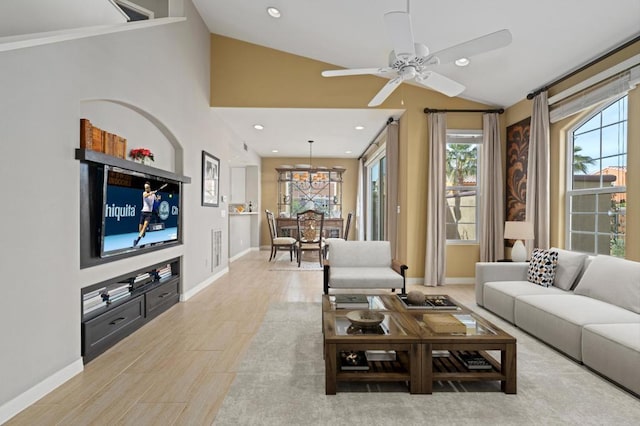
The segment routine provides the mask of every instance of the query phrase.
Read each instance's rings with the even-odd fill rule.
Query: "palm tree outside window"
[[[478,243],[479,204],[480,184],[478,177],[479,173],[482,133],[478,131],[460,131],[448,130],[447,135],[446,158],[446,201],[447,205],[446,212],[446,237],[448,243]]]

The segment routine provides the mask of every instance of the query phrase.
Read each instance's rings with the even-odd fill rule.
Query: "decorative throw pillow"
[[[555,272],[558,261],[558,252],[549,250],[538,249],[534,249],[531,258],[529,265],[527,277],[528,281],[545,287],[549,287],[553,285],[555,276]]]
[[[555,273],[554,286],[568,291],[572,289],[584,267],[584,263],[588,256],[585,254],[552,247],[550,250],[558,252],[558,258],[557,267]]]

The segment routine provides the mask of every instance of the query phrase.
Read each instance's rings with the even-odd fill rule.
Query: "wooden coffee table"
[[[493,324],[453,300],[459,308],[455,310],[437,310],[409,309],[394,295],[383,295],[369,296],[370,309],[377,310],[385,315],[381,334],[362,333],[350,328],[346,314],[353,309],[336,309],[330,295],[323,295],[323,323],[326,394],[336,394],[337,382],[362,382],[401,381],[408,382],[410,393],[432,394],[433,381],[501,381],[501,390],[508,394],[516,394],[516,339]],[[340,352],[382,350],[397,352],[396,361],[381,361],[369,362],[369,369],[365,371],[342,371],[340,364]],[[471,323],[466,333],[434,333],[423,321],[423,315],[437,313],[461,315]],[[470,370],[456,357],[457,353],[469,353],[483,356],[491,365],[491,370]],[[434,357],[433,351],[447,351],[450,356]],[[490,356],[487,351],[500,351],[500,361]]]

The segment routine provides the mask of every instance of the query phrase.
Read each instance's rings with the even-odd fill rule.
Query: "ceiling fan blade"
[[[442,50],[438,52],[433,53],[433,56],[438,58],[441,64],[449,63],[461,58],[468,58],[475,55],[497,49],[509,45],[512,40],[512,36],[509,30],[504,29],[493,33],[482,36]]]
[[[405,12],[396,11],[394,12],[389,12],[384,15],[384,21],[392,43],[394,52],[397,57],[407,59],[415,56],[415,48],[410,15]]]
[[[385,67],[379,68],[368,68],[354,69],[332,70],[322,71],[322,76],[327,77],[343,76],[362,75],[372,74],[373,75],[382,75],[390,73],[395,73],[396,71],[391,68]]]
[[[398,76],[387,83],[375,96],[369,103],[368,106],[371,107],[380,105],[403,81],[402,77]]]
[[[416,82],[426,87],[437,91],[451,97],[455,97],[464,91],[467,88],[463,85],[440,74],[430,71],[415,78]]]

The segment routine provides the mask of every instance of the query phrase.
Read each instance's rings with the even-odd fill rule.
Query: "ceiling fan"
[[[392,76],[391,80],[379,91],[369,103],[368,107],[379,106],[403,81],[412,80],[426,87],[437,91],[451,97],[457,96],[465,90],[465,86],[429,69],[434,66],[448,63],[509,45],[512,40],[510,31],[505,29],[476,38],[431,54],[426,45],[414,42],[410,16],[408,12],[395,11],[384,14],[384,20],[394,48],[389,55],[389,67],[334,70],[323,71],[321,76],[328,77],[362,75]]]

